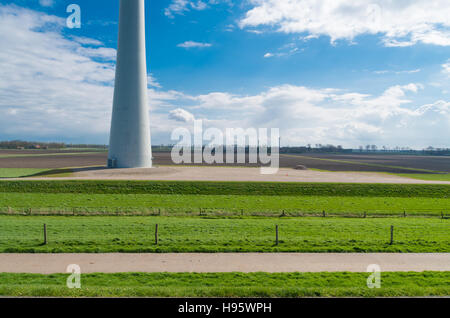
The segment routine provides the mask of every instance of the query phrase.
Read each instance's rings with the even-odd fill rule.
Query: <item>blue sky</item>
[[[153,143],[169,143],[172,129],[181,126],[191,127],[193,119],[203,119],[206,126],[222,128],[249,127],[281,128],[282,144],[296,145],[333,143],[351,147],[374,143],[380,146],[449,147],[450,133],[450,3],[445,0],[407,0],[393,4],[387,0],[358,1],[332,0],[194,0],[147,0],[147,53],[149,80],[149,103]],[[0,108],[0,139],[27,139],[95,143],[106,143],[108,139],[113,84],[119,1],[103,0],[22,0],[10,1],[0,0]],[[81,6],[82,28],[70,29],[65,26],[66,8],[71,2]]]

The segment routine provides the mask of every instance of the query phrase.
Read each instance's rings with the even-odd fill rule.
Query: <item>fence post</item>
[[[394,241],[394,227],[395,226],[391,225],[391,236],[390,245],[393,245]]]
[[[279,227],[280,226],[276,225],[276,245],[280,244],[279,243]]]
[[[45,223],[43,228],[44,234],[44,245],[47,245],[47,227]]]
[[[155,245],[158,245],[158,224],[156,224],[155,227]]]

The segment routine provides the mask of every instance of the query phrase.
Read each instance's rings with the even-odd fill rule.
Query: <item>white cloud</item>
[[[269,52],[264,55],[264,58],[279,57],[285,57],[293,55],[304,51],[304,49],[300,49],[298,48],[296,43],[295,42],[291,42],[287,44],[282,46],[283,47],[278,48],[277,52],[271,53],[273,52]]]
[[[161,85],[153,75],[154,74],[150,74],[149,76],[148,74],[147,81],[149,86],[158,88],[162,88],[162,86]]]
[[[54,0],[39,0],[40,5],[46,7],[52,7],[54,4]]]
[[[364,34],[381,35],[386,46],[409,46],[419,43],[450,46],[450,2],[446,0],[419,0],[411,1],[367,0],[354,1],[342,0],[249,0],[253,6],[239,22],[241,28],[256,28],[260,27],[275,28],[278,32],[291,33],[307,33],[305,39],[320,36],[329,36],[332,42],[342,39],[351,41],[356,37]]]
[[[95,142],[107,142],[113,92],[115,50],[103,46],[92,48],[82,44],[101,45],[94,39],[69,39],[63,36],[61,26],[65,24],[63,19],[15,6],[0,6],[0,89],[0,137],[5,138],[28,138],[62,140],[74,139]],[[168,101],[178,98],[183,95],[171,91],[160,93],[149,89],[149,103],[154,108],[166,106]]]
[[[450,102],[441,101],[414,108],[412,97],[423,89],[423,85],[411,83],[406,85],[398,85],[390,87],[377,96],[355,92],[348,92],[336,89],[314,89],[300,86],[284,85],[271,88],[259,94],[250,96],[242,96],[219,92],[189,97],[197,103],[187,108],[198,118],[209,118],[208,126],[213,125],[220,128],[233,127],[270,127],[279,128],[285,142],[292,145],[323,143],[331,143],[355,147],[361,144],[375,144],[391,146],[404,145],[421,148],[430,145],[448,148],[450,137]]]
[[[171,18],[174,18],[174,15],[177,14],[179,15],[191,9],[196,10],[203,10],[207,8],[208,4],[204,1],[199,0],[195,1],[183,0],[172,0],[172,2],[165,10],[165,15]],[[211,5],[215,3],[215,1],[210,1]]]
[[[184,123],[192,122],[196,119],[195,118],[193,114],[183,109],[179,108],[176,109],[169,112],[169,119],[174,120],[180,122],[186,122]]]
[[[196,42],[194,41],[186,41],[186,42],[178,44],[177,46],[183,48],[205,48],[210,47],[213,45],[209,43]]]
[[[414,70],[409,70],[395,71],[381,70],[372,72],[375,74],[379,74],[377,75],[384,74],[388,74],[390,73],[398,75],[405,74],[411,74],[418,73],[422,71],[421,69],[412,69]]]
[[[174,18],[176,14],[177,15],[182,15],[186,12],[192,10],[201,11],[209,8],[214,5],[222,4],[226,4],[231,7],[234,5],[232,0],[176,0],[172,0],[169,6],[164,11],[165,15],[170,18]]]
[[[100,41],[95,39],[84,37],[74,36],[70,37],[75,41],[79,43],[79,44],[86,45],[97,46],[101,46],[104,44]]]
[[[450,60],[448,60],[447,63],[446,63],[442,65],[443,71],[445,73],[450,75]]]

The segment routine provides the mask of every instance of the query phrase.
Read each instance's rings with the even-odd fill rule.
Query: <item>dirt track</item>
[[[0,272],[49,274],[56,273],[65,273],[68,264],[76,264],[80,266],[82,273],[88,273],[101,272],[105,273],[124,272],[325,272],[341,271],[356,272],[366,272],[368,265],[377,264],[381,267],[381,271],[450,271],[450,253],[442,254],[324,254],[315,253],[309,254],[288,253],[276,254],[258,254],[254,253],[242,254],[237,253],[217,254],[0,254]]]
[[[158,167],[151,169],[99,169],[80,171],[75,173],[73,177],[69,178],[55,178],[58,180],[87,180],[91,179],[96,180],[179,180],[184,181],[188,180],[193,181],[256,181],[279,182],[325,182],[348,183],[393,183],[416,184],[450,184],[450,182],[440,181],[424,181],[385,174],[364,172],[336,172],[306,171],[283,168],[279,170],[277,174],[271,175],[262,175],[259,168],[217,167]],[[46,180],[51,180],[51,178],[42,178]],[[37,180],[41,178],[33,178],[33,180]]]

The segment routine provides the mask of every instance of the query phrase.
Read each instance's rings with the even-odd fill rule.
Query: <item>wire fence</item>
[[[269,217],[337,217],[360,218],[406,217],[429,217],[446,219],[450,218],[450,214],[448,211],[428,210],[418,210],[388,211],[384,210],[350,211],[329,211],[325,210],[307,211],[301,209],[295,210],[261,210],[257,211],[253,210],[237,209],[205,208],[190,209],[182,208],[139,207],[42,207],[38,208],[20,207],[0,207],[0,215],[13,215],[46,216],[50,215],[59,216],[99,216],[103,215],[108,216],[194,216],[205,217],[256,217],[260,216]]]
[[[348,251],[350,246],[356,251],[386,248],[390,246],[430,252],[435,251],[450,252],[450,225],[449,221],[430,220],[424,223],[419,220],[405,223],[401,220],[387,220],[381,219],[368,222],[354,220],[321,222],[316,220],[300,219],[294,222],[287,220],[234,220],[212,219],[198,220],[184,219],[163,223],[164,219],[142,218],[138,219],[130,218],[121,222],[116,222],[112,219],[103,220],[103,218],[83,218],[74,221],[63,219],[49,219],[42,221],[34,219],[24,219],[19,222],[0,223],[0,248],[4,250],[10,248],[32,249],[41,246],[49,245],[67,251],[80,249],[91,251],[113,250],[117,251],[154,249],[158,247],[167,247],[174,251],[208,251],[215,250],[219,251],[236,250],[251,251],[266,250],[276,246],[288,248],[293,251],[309,249],[319,251],[326,251],[331,248],[335,251],[339,250]]]

